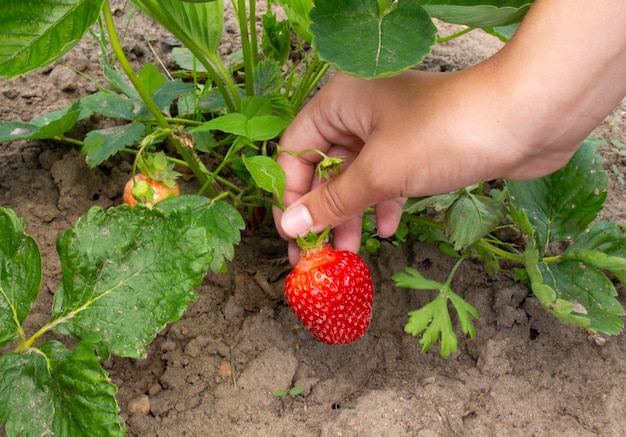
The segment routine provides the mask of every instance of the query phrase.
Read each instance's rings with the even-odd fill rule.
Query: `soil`
[[[371,327],[365,337],[351,345],[336,347],[321,344],[303,329],[282,298],[282,286],[287,270],[286,247],[269,224],[257,232],[246,231],[226,274],[209,274],[198,290],[199,298],[180,321],[172,324],[156,337],[145,360],[114,358],[104,364],[119,391],[117,398],[130,436],[421,436],[618,436],[626,430],[626,336],[589,337],[585,330],[562,324],[543,310],[524,286],[513,281],[512,269],[506,266],[498,277],[490,280],[479,263],[466,263],[458,273],[453,287],[479,311],[475,340],[459,337],[459,352],[446,359],[439,358],[437,346],[423,355],[419,341],[402,331],[409,312],[432,300],[432,294],[396,288],[389,277],[410,264],[432,279],[444,281],[454,261],[440,254],[436,247],[411,240],[400,250],[385,242],[377,255],[363,255],[373,271],[376,294]],[[39,243],[45,266],[42,291],[25,329],[31,331],[48,320],[52,297],[61,276],[55,240],[94,204],[106,208],[120,203],[123,185],[130,173],[130,158],[117,156],[91,171],[75,146],[51,142],[21,141],[0,146],[0,205],[14,209],[27,222],[27,230]],[[0,120],[30,120],[35,116],[67,106],[79,97],[97,90],[87,76],[102,81],[100,57],[94,38],[87,37],[58,63],[11,81],[0,80]],[[466,68],[497,51],[501,42],[476,30],[459,39],[437,46],[424,62],[424,68],[441,71]],[[135,66],[156,63],[155,52],[166,66],[173,68],[171,36],[138,13],[131,22],[123,45]],[[625,172],[626,162],[611,145],[600,148],[610,179],[608,199],[601,218],[626,223],[626,197],[620,175]],[[593,134],[597,137],[626,143],[626,104],[620,105]],[[236,25],[228,18],[223,51],[229,54],[236,45]],[[306,386],[304,394],[278,397],[271,391]],[[120,23],[125,24],[130,6],[116,2],[120,9]],[[79,136],[93,127],[83,124],[74,134]],[[626,304],[622,287],[620,300]]]

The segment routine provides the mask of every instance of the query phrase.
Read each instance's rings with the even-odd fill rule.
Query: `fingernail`
[[[282,216],[281,223],[283,231],[290,236],[295,237],[299,235],[303,235],[309,232],[313,225],[312,217],[308,209],[303,205],[296,205],[286,209]]]

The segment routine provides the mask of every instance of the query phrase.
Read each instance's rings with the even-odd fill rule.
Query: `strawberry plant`
[[[71,49],[92,26],[98,26],[106,84],[97,84],[100,91],[76,101],[69,107],[25,121],[4,121],[0,126],[0,143],[25,139],[61,141],[79,146],[92,169],[119,152],[134,155],[133,181],[149,178],[172,188],[181,172],[195,180],[200,196],[178,196],[149,207],[94,209],[57,240],[63,276],[54,298],[50,321],[31,334],[23,328],[38,291],[42,266],[36,244],[24,231],[24,223],[10,210],[0,208],[2,265],[0,275],[0,369],[0,419],[8,435],[124,435],[115,398],[116,390],[99,363],[110,355],[141,358],[148,343],[164,325],[180,318],[207,270],[223,271],[244,226],[243,213],[281,204],[286,177],[273,158],[281,151],[274,142],[331,65],[350,74],[369,78],[391,76],[418,64],[434,45],[479,27],[505,41],[529,8],[532,0],[331,1],[327,0],[284,0],[269,2],[260,37],[256,30],[256,0],[232,0],[242,41],[239,56],[224,58],[218,53],[224,24],[224,0],[132,0],[133,4],[173,34],[183,45],[172,53],[181,71],[165,72],[150,63],[135,71],[126,57],[108,0],[81,0],[14,2],[0,0],[0,40],[5,48],[0,55],[0,75],[12,78],[46,65]],[[405,332],[421,336],[422,351],[440,341],[442,357],[458,350],[450,304],[465,334],[475,336],[473,322],[480,314],[456,291],[455,272],[467,259],[482,259],[488,274],[497,275],[502,262],[520,266],[516,276],[527,284],[542,305],[559,319],[598,332],[617,334],[622,328],[623,309],[617,301],[613,279],[624,281],[626,243],[621,225],[594,221],[605,199],[606,176],[590,142],[586,142],[564,170],[530,182],[504,182],[502,190],[487,191],[483,183],[444,195],[409,200],[394,243],[400,245],[409,235],[436,244],[457,261],[444,283],[427,278],[411,266],[392,277],[399,287],[437,292],[434,301],[410,313]],[[289,279],[286,296],[299,318],[323,341],[334,344],[352,341],[362,336],[369,324],[373,292],[366,266],[355,256],[323,247],[303,253],[303,263]],[[305,282],[311,283],[312,260],[321,253],[335,260],[322,275],[336,275],[337,264],[349,263],[364,276],[345,288],[360,293],[351,311],[359,316],[339,334],[339,324],[350,318],[342,309],[317,300],[320,311],[312,313],[309,301],[300,305]],[[115,121],[111,127],[89,131],[82,139],[71,136],[72,128],[95,113]],[[381,243],[375,234],[375,223],[366,215],[364,247],[374,254]],[[435,19],[468,26],[456,34],[438,39]],[[146,205],[157,198],[149,181],[129,190]],[[502,229],[511,227],[521,230],[526,238],[511,243],[498,237]],[[323,159],[318,173],[324,177],[339,169],[338,157]],[[330,331],[318,330],[311,315],[333,319]],[[289,20],[279,21],[270,6],[279,5]],[[322,288],[316,296],[333,297]],[[444,219],[434,220],[432,210]],[[554,253],[563,242],[565,250]]]
[[[209,268],[218,271],[239,240],[239,230],[244,226],[237,211],[227,203],[190,195],[167,199],[152,210],[140,205],[132,211],[125,205],[104,211],[95,207],[71,229],[58,237],[57,248],[62,266],[62,277],[54,296],[50,320],[33,333],[24,330],[24,322],[32,308],[41,284],[42,262],[36,242],[24,231],[24,222],[8,209],[0,208],[0,346],[4,352],[0,357],[0,420],[8,435],[124,435],[125,431],[115,397],[116,390],[100,363],[111,355],[138,358],[146,357],[146,347],[165,325],[179,319],[196,296],[194,288],[201,283]],[[70,336],[74,341],[61,341]]]
[[[484,263],[487,273],[495,277],[502,262],[521,266],[516,272],[517,279],[526,283],[543,307],[561,321],[583,327],[593,332],[617,335],[623,328],[624,309],[616,298],[617,294],[612,278],[622,282],[626,279],[626,238],[621,225],[606,221],[594,222],[605,201],[608,174],[601,169],[602,158],[594,153],[596,141],[590,139],[583,144],[566,167],[550,175],[531,181],[506,181],[503,191],[494,190],[490,195],[483,195],[484,187],[479,186],[443,195],[413,200],[407,204],[403,218],[408,234],[416,235],[419,239],[439,244],[440,249],[458,260],[444,284],[424,277],[415,269],[410,267],[392,277],[397,286],[419,290],[434,290],[439,294],[431,303],[410,313],[405,331],[416,336],[421,334],[422,351],[426,351],[437,341],[441,340],[441,355],[445,357],[457,351],[457,338],[454,332],[448,302],[454,308],[463,332],[473,338],[475,334],[472,319],[478,318],[478,312],[453,290],[454,273],[465,259],[476,258]],[[514,242],[503,241],[496,236],[504,229],[514,227],[523,237]],[[428,209],[443,212],[443,219],[437,222],[428,216]]]

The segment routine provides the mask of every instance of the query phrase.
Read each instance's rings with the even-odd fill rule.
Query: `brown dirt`
[[[167,327],[150,346],[148,358],[139,361],[116,358],[104,363],[119,391],[117,398],[131,436],[418,436],[422,437],[455,435],[506,436],[610,436],[623,435],[626,424],[626,336],[611,337],[601,347],[582,329],[564,325],[547,314],[523,286],[514,282],[510,268],[491,281],[478,263],[466,263],[458,274],[454,286],[480,313],[475,340],[460,338],[458,353],[444,361],[435,349],[422,355],[418,340],[402,332],[408,312],[430,301],[432,294],[395,288],[389,276],[412,264],[433,279],[444,280],[453,262],[432,246],[413,241],[400,250],[384,244],[378,256],[364,256],[373,270],[376,293],[371,329],[363,339],[349,346],[332,347],[321,344],[303,329],[282,298],[282,283],[287,269],[285,245],[270,226],[257,233],[246,232],[227,274],[210,274],[198,291],[199,297],[182,320]],[[55,238],[95,204],[106,208],[120,202],[123,184],[130,171],[129,161],[122,157],[113,158],[97,170],[88,170],[83,156],[69,144],[27,141],[0,145],[0,205],[14,209],[27,222],[27,231],[38,240],[45,265],[42,293],[26,326],[29,330],[45,322],[60,275]],[[95,86],[63,65],[57,64],[9,82],[0,80],[0,120],[24,120],[66,106],[80,96],[96,91]],[[474,31],[463,38],[437,47],[424,65],[431,70],[462,69],[492,54],[501,45],[494,38]],[[135,65],[156,61],[145,39],[149,39],[168,67],[172,65],[166,33],[141,16],[135,17],[124,43]],[[624,172],[626,162],[608,146],[602,149],[610,175],[609,199],[602,217],[626,224],[625,188],[613,173],[611,165]],[[89,37],[62,59],[65,63],[96,79],[101,78],[98,49]],[[594,132],[598,137],[626,142],[626,105],[622,105]],[[305,393],[292,397],[277,397],[270,392],[295,386],[307,386]],[[233,23],[227,24],[227,38],[232,37]],[[235,43],[227,41],[225,50],[231,50]]]

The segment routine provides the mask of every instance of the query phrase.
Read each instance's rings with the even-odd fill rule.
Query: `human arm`
[[[438,194],[494,178],[527,179],[542,176],[560,168],[568,161],[580,143],[620,101],[626,93],[626,8],[622,0],[537,0],[510,43],[494,56],[467,70],[451,73],[406,72],[394,78],[366,80],[338,74],[303,109],[281,138],[281,148],[294,153],[313,147],[332,156],[344,156],[345,164],[340,175],[323,184],[319,183],[313,173],[320,156],[311,153],[296,157],[282,152],[277,159],[288,175],[284,201],[287,211],[274,210],[277,228],[283,237],[291,239],[310,230],[318,232],[333,225],[336,248],[355,251],[359,248],[361,216],[366,208],[375,205],[379,235],[386,236],[395,232],[405,198]],[[290,243],[290,260],[295,263],[298,251]]]

